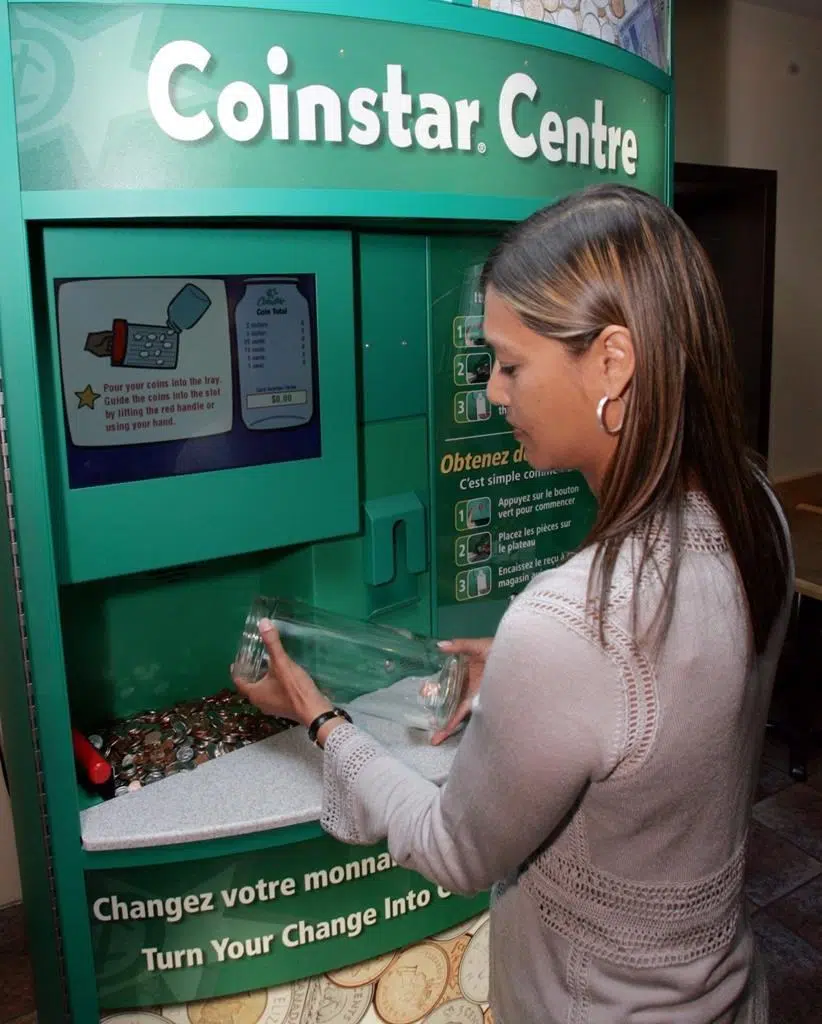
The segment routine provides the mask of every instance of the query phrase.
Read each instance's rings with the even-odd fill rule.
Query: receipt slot
[[[350,848],[321,831],[322,755],[292,723],[260,715],[229,686],[227,669],[254,595],[276,596],[399,638],[490,634],[513,596],[582,541],[596,509],[578,475],[534,471],[486,391],[493,357],[483,335],[482,263],[508,226],[559,196],[595,181],[624,182],[668,198],[671,178],[670,79],[660,58],[667,30],[647,1],[596,17],[564,10],[551,24],[437,0],[284,3],[241,8],[189,4],[6,3],[0,26],[0,171],[3,187],[0,341],[5,504],[0,547],[0,705],[40,1015],[44,1023],[301,1024],[489,1021],[487,895],[459,897],[398,866],[385,846]],[[354,709],[359,724],[432,783],[445,783],[459,740],[432,748],[423,731],[378,707],[374,691]]]

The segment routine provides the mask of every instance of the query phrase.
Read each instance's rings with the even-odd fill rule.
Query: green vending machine
[[[584,539],[595,503],[577,474],[533,471],[486,392],[492,357],[483,340],[479,270],[506,226],[562,195],[598,180],[629,183],[668,199],[672,164],[667,15],[658,3],[508,4],[509,14],[442,0],[269,0],[261,2],[4,2],[0,44],[2,450],[6,507],[0,548],[1,708],[41,1024],[118,1020],[126,1024],[397,1024],[488,1021],[486,899],[456,896],[397,866],[385,848],[347,848],[320,831],[321,757],[301,731],[257,715],[230,687],[229,666],[249,604],[256,594],[297,598],[320,608],[431,636],[487,635],[530,577],[555,565]],[[389,723],[378,736],[431,780],[444,782],[459,740],[437,748]]]

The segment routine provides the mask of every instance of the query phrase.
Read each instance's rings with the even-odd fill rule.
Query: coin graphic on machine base
[[[324,977],[311,979],[307,1005],[306,1020],[314,1024],[359,1024],[372,1003],[373,987],[369,985],[358,988],[341,988]]]
[[[380,980],[377,986],[375,1005],[377,1012],[387,1024],[414,1024],[432,1010],[444,993],[448,982],[449,962],[448,957],[442,947],[430,942],[426,942],[402,952]]]
[[[386,970],[396,955],[393,952],[358,964],[332,971],[327,972],[327,976],[335,985],[345,988],[356,988],[374,983]]]
[[[148,1011],[141,1011],[125,1011],[101,1018],[100,1024],[170,1024],[168,1018]]]
[[[439,1007],[425,1019],[425,1024],[484,1024],[483,1010],[478,1006],[464,999],[458,999],[445,1003]]]
[[[187,1004],[187,1012],[191,1024],[262,1024],[268,1001],[268,993],[264,990]]]
[[[471,936],[466,934],[450,941],[441,944],[449,959],[449,972],[446,988],[438,1001],[438,1005],[444,1005],[461,998],[463,994],[459,984],[459,973],[462,957],[471,940]]]
[[[490,971],[489,966],[490,924],[486,920],[474,935],[462,959],[460,970],[460,986],[464,995],[474,1003],[487,1003],[489,996]]]
[[[305,980],[274,987],[268,990],[268,1001],[263,1019],[259,1024],[301,1024],[303,1011],[305,1007],[309,990],[309,982]]]

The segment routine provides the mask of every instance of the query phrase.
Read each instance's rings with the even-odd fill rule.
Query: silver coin
[[[590,13],[585,15],[582,22],[582,32],[594,38],[601,39],[601,30],[599,18],[595,15]]]
[[[435,1009],[430,1015],[425,1018],[424,1024],[483,1024],[484,1017],[482,1007],[465,999],[456,999],[448,1002]]]
[[[304,1012],[306,1007],[311,985],[310,979],[295,982],[288,985],[269,990],[269,1002],[263,1024],[305,1024]],[[284,1017],[282,1006],[284,1000],[281,992],[286,988],[290,989],[290,1000]]]
[[[102,1018],[99,1024],[172,1024],[167,1017],[159,1015],[153,1012],[136,1010],[138,1011],[127,1011]]]
[[[579,24],[576,13],[564,8],[557,13],[557,24],[561,27],[575,31],[579,31]]]
[[[474,934],[463,956],[460,966],[459,977],[460,987],[464,995],[471,1001],[477,1003],[488,1003],[490,978],[489,959],[490,921],[485,921]]]
[[[463,935],[469,932],[471,923],[470,921],[465,923],[445,930],[431,937],[434,941],[445,942],[450,941]]]
[[[307,1019],[314,1024],[359,1024],[371,1005],[374,986],[369,985],[358,988],[342,988],[335,985],[325,977],[312,979],[307,1004]]]

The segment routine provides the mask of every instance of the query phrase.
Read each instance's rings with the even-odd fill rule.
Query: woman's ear
[[[623,395],[631,383],[636,367],[635,351],[631,333],[626,327],[610,326],[603,331],[595,343],[600,348],[599,359],[603,377],[603,394],[613,399]]]

